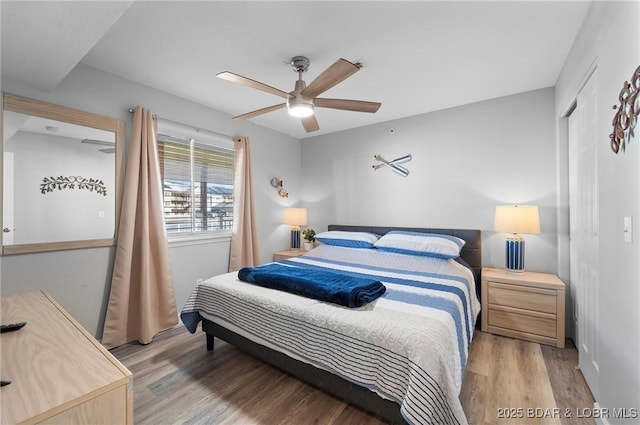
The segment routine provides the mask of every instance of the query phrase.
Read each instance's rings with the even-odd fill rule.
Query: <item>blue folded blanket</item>
[[[285,266],[280,264],[272,263],[255,267],[246,267],[239,270],[238,275],[240,280],[269,288],[290,292],[298,295],[334,303],[348,307],[360,307],[376,299],[385,293],[386,288],[381,282],[374,279],[355,277],[339,273]]]

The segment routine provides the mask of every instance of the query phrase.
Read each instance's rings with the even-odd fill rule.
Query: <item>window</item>
[[[163,195],[166,231],[170,235],[192,234],[206,232],[230,231],[233,223],[233,142],[209,137],[199,133],[192,137],[185,130],[163,125],[158,121],[158,145],[161,176],[164,188]]]

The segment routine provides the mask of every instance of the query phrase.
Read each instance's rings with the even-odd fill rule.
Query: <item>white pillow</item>
[[[425,233],[405,231],[391,231],[380,238],[374,245],[378,250],[417,256],[427,256],[441,258],[455,258],[459,257],[462,247],[467,243],[463,240],[454,236],[441,234]]]
[[[315,235],[315,239],[323,244],[354,248],[373,248],[375,243],[380,237],[379,235],[371,233],[365,232],[333,231],[326,231]]]

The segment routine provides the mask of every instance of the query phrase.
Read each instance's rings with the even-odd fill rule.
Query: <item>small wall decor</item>
[[[282,197],[288,197],[288,191],[282,187],[284,182],[280,179],[276,177],[275,177],[271,179],[271,184],[274,188],[278,189],[279,187],[278,194]]]
[[[639,65],[631,77],[631,82],[625,81],[619,95],[619,104],[612,107],[616,112],[613,119],[613,131],[609,136],[612,150],[615,154],[619,153],[620,149],[625,150],[626,145],[634,135],[634,130],[640,111],[640,97],[638,94],[640,90],[640,67]]]
[[[85,189],[107,197],[107,190],[103,181],[98,179],[86,178],[79,176],[70,176],[66,177],[62,176],[56,177],[50,176],[52,177],[44,177],[40,187],[41,193],[45,194],[48,192],[53,192],[54,189],[62,190],[63,189]]]
[[[393,171],[402,176],[406,178],[409,174],[409,170],[397,164],[405,163],[411,161],[413,155],[409,154],[404,156],[397,158],[391,161],[387,161],[386,159],[379,155],[374,155],[374,160],[382,162],[379,164],[372,165],[373,170],[377,170],[386,166],[391,167]]]

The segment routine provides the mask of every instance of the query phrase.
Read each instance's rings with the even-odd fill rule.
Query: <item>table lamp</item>
[[[300,236],[301,230],[300,226],[307,224],[307,212],[306,208],[285,208],[284,214],[283,223],[291,226],[291,249],[296,250],[300,249]]]
[[[506,240],[506,268],[508,273],[524,273],[524,269],[525,259],[524,255],[525,249],[525,241],[521,234],[535,234],[540,233],[540,225],[538,207],[529,205],[505,205],[501,206],[496,206],[495,213],[494,230],[498,232],[510,233]]]

